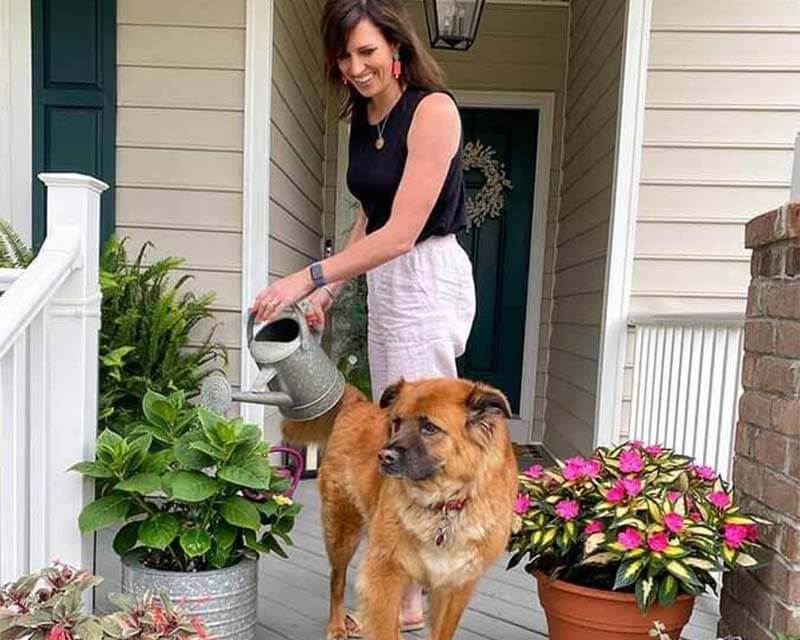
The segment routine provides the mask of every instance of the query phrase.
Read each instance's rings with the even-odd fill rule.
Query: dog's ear
[[[400,378],[398,381],[386,388],[381,396],[379,403],[380,408],[384,409],[392,405],[396,400],[399,395],[402,388],[405,383],[404,379]]]
[[[471,390],[466,402],[469,413],[469,425],[489,427],[494,417],[511,418],[512,414],[509,403],[506,397],[500,390],[481,383],[476,383]]]

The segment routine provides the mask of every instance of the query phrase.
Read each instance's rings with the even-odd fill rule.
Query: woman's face
[[[397,81],[391,74],[394,48],[390,45],[376,25],[367,18],[363,18],[355,26],[349,34],[346,49],[338,59],[338,68],[345,79],[354,86],[359,93],[366,98],[370,98],[382,92]]]

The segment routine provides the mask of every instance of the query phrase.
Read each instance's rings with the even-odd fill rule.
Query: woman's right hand
[[[326,318],[326,314],[333,304],[333,299],[326,289],[320,288],[309,295],[306,299],[314,310],[306,314],[306,319],[310,328],[315,331],[320,332],[324,330]]]

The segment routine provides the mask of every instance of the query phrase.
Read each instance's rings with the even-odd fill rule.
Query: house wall
[[[612,196],[615,144],[625,12],[625,0],[575,0],[571,7],[567,84],[562,171],[561,196],[555,253],[552,320],[547,388],[545,444],[557,455],[566,456],[592,449],[605,270]]]
[[[796,0],[653,0],[645,107],[644,132],[630,312],[638,314],[745,312],[750,257],[743,244],[744,223],[756,212],[769,210],[788,199],[794,138],[800,126],[800,16]],[[627,424],[633,361],[633,341],[629,340],[622,421]]]
[[[155,244],[151,257],[172,255],[186,258],[185,271],[195,276],[189,287],[201,292],[216,291],[217,297],[212,309],[221,325],[216,336],[230,348],[229,374],[235,384],[239,377],[239,312],[241,304],[242,151],[246,0],[170,0],[118,0],[117,228],[118,236],[129,236],[132,251],[149,239]]]

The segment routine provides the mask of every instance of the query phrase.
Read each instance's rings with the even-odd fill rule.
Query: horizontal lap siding
[[[548,372],[545,443],[557,455],[566,456],[590,450],[593,444],[598,360],[612,191],[625,9],[623,0],[577,0],[572,3],[562,166],[561,199],[555,243],[552,324]]]
[[[326,98],[319,27],[322,4],[319,0],[275,0],[271,132],[270,185],[270,251],[269,274],[271,278],[283,276],[302,268],[320,256],[325,206]]]
[[[213,1],[209,0],[118,0],[117,235],[129,238],[131,252],[148,240],[156,244],[149,257],[180,256],[187,260],[179,275],[187,273],[194,277],[186,287],[199,293],[216,292],[213,310],[220,325],[216,336],[232,351],[228,370],[234,383],[239,380],[239,310],[241,306],[241,238],[244,78],[246,1],[240,0]],[[209,329],[207,324],[193,338],[197,344]]]
[[[515,4],[486,4],[481,22],[479,35],[471,50],[464,52],[433,51],[434,56],[444,69],[449,87],[454,90],[513,92],[553,92],[555,96],[555,112],[551,166],[549,198],[547,207],[546,248],[540,325],[538,367],[534,389],[523,389],[522,394],[535,393],[532,440],[541,442],[545,428],[545,395],[549,337],[551,332],[550,311],[552,307],[553,251],[558,210],[558,192],[562,147],[562,118],[565,96],[564,88],[569,10],[564,6],[526,6]],[[428,37],[421,2],[408,3],[413,11],[418,32],[424,38]]]
[[[644,131],[631,304],[633,313],[677,313],[744,312],[749,277],[748,254],[744,248],[743,223],[788,198],[794,136],[800,127],[800,11],[795,0],[654,0],[650,35]],[[626,370],[626,389],[630,389],[634,353],[630,345]],[[626,415],[631,395],[626,391],[624,405]]]

